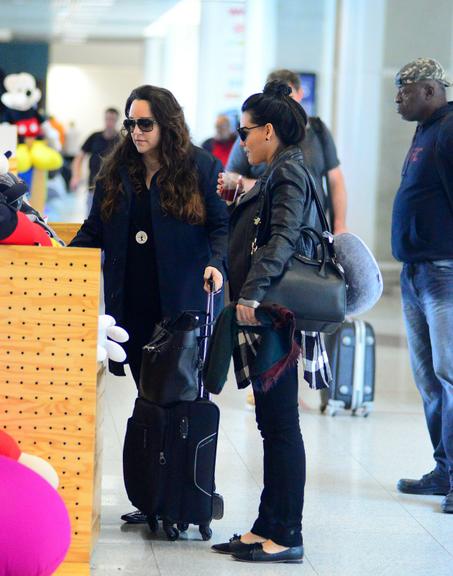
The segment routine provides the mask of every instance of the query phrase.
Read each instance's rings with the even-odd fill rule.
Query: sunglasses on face
[[[138,126],[139,130],[143,132],[150,132],[153,130],[154,126],[158,122],[155,120],[150,118],[128,119],[123,120],[123,126],[129,133],[133,132],[136,126]]]
[[[237,131],[240,138],[242,142],[245,142],[248,136],[250,130],[254,129],[255,128],[261,127],[264,125],[256,125],[258,126],[246,127],[241,127],[237,128]]]

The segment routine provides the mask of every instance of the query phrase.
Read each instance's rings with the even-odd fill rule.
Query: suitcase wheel
[[[189,526],[189,524],[187,523],[179,523],[178,522],[177,527],[180,532],[184,532],[188,530]]]
[[[209,525],[210,524],[204,524],[199,526],[199,530],[203,540],[206,541],[210,540],[212,536],[212,531]]]
[[[164,521],[163,524],[163,529],[169,541],[176,541],[179,537],[179,530],[169,523]]]
[[[151,516],[147,516],[147,522],[151,532],[156,532],[158,529],[158,520],[157,516],[153,515]]]

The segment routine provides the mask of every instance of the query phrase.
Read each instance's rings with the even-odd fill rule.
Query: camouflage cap
[[[419,58],[407,64],[400,69],[395,78],[395,83],[397,87],[425,80],[435,80],[447,87],[453,85],[447,78],[444,70],[440,63],[433,59],[429,58]]]

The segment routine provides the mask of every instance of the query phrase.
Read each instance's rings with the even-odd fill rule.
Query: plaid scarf
[[[298,355],[302,358],[304,369],[304,379],[312,389],[319,389],[328,388],[332,378],[330,367],[323,339],[320,333],[314,332],[302,332],[301,347],[297,346],[296,358],[292,353],[290,359],[285,364],[284,369],[297,360]],[[252,377],[250,368],[258,354],[262,336],[254,331],[251,326],[246,329],[239,329],[233,351],[233,362],[238,388],[244,388],[250,384],[258,389],[267,390],[278,377],[283,370],[279,371],[277,375],[271,375],[271,383],[268,375],[263,374],[258,378]]]

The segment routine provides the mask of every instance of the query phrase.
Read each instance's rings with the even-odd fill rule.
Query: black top
[[[89,164],[89,187],[93,186],[95,176],[97,175],[100,169],[103,157],[105,157],[117,142],[119,138],[119,134],[110,139],[106,139],[103,132],[95,132],[89,136],[82,146],[82,151],[85,153],[90,155]]]
[[[426,121],[418,125],[411,145],[402,168],[402,179],[394,201],[392,223],[392,252],[396,259],[405,262],[414,262],[453,258],[453,161],[452,157],[453,143],[453,101],[439,109]],[[443,169],[444,177],[449,189],[443,184],[439,168]],[[452,203],[449,202],[447,194],[451,195]]]
[[[156,177],[155,175],[148,190],[144,181],[139,193],[132,193],[125,277],[125,299],[129,302],[124,319],[126,328],[135,327],[134,337],[146,341],[149,337],[153,327],[161,318],[161,308],[152,218],[151,209],[151,195],[157,193]],[[136,334],[138,326],[140,334]]]

